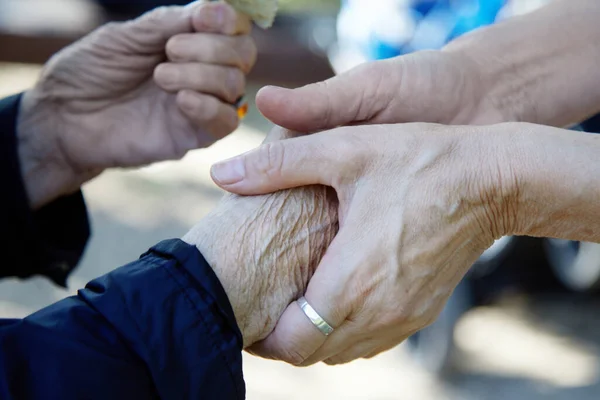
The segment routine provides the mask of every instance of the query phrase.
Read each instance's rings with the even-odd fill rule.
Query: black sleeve
[[[36,275],[46,276],[59,285],[65,286],[67,277],[79,262],[90,234],[86,208],[81,192],[59,199],[35,212],[31,210],[23,182],[17,150],[16,124],[21,95],[17,95],[0,101],[0,183],[2,187],[0,198],[0,278],[9,277],[27,278]]]
[[[138,260],[91,282],[76,295],[49,306],[21,320],[0,320],[0,400],[54,399],[59,400],[153,400],[157,399],[206,400],[241,400],[246,397],[242,369],[242,336],[226,293],[212,269],[196,248],[179,240],[168,240],[160,243]]]

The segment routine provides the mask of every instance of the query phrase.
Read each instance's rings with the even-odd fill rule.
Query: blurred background
[[[319,365],[303,370],[245,355],[245,370],[249,400],[292,399],[515,399],[587,400],[600,398],[600,298],[596,290],[600,285],[600,245],[531,238],[502,238],[477,263],[455,293],[438,321],[394,350],[376,358],[338,367]],[[265,83],[295,87],[327,78],[363,62],[396,56],[424,49],[436,49],[461,34],[543,6],[543,0],[335,0],[281,0],[282,11],[271,31],[254,30],[259,49],[259,62],[249,79],[249,98]],[[161,239],[179,237],[213,207],[222,195],[207,174],[211,164],[259,145],[270,127],[254,107],[238,131],[210,148],[190,153],[183,161],[163,163],[134,171],[109,171],[84,187],[93,225],[93,236],[83,261],[69,281],[70,292],[57,288],[41,278],[23,282],[12,280],[0,282],[0,316],[21,317],[73,293],[87,281],[132,260]],[[188,3],[184,0],[0,0],[0,97],[25,90],[35,82],[44,62],[55,52],[106,21],[131,18],[158,5]],[[600,132],[594,118],[572,128]]]

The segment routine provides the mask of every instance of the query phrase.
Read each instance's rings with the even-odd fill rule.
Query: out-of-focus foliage
[[[318,13],[327,12],[334,12],[338,10],[340,6],[340,0],[280,0],[280,4],[282,12],[320,12]]]

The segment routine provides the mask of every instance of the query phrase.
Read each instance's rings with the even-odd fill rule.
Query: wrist
[[[337,202],[331,200],[331,192],[323,187],[307,187],[265,196],[244,197],[226,196],[216,209],[207,216],[182,239],[186,242],[196,246],[214,270],[228,296],[238,324],[244,339],[244,348],[265,338],[274,328],[279,318],[287,306],[302,295],[313,272],[337,230]]]
[[[599,3],[589,0],[556,1],[532,13],[481,29],[457,39],[446,46],[444,51],[459,54],[475,63],[487,102],[499,112],[501,120],[491,122],[528,122],[561,127],[580,122],[600,109],[600,92],[596,83],[600,80],[600,71],[595,67],[600,56],[599,36],[596,26],[600,11]]]
[[[514,117],[511,111],[504,108],[502,103],[495,100],[496,86],[501,85],[490,72],[490,68],[486,64],[481,54],[477,54],[470,46],[462,45],[463,41],[460,39],[452,42],[443,48],[440,52],[454,60],[454,64],[459,66],[464,72],[464,75],[469,82],[467,86],[471,87],[471,97],[469,106],[462,105],[459,113],[456,118],[450,122],[454,125],[487,125],[500,123],[513,120]]]
[[[517,145],[515,138],[515,126],[526,124],[510,123],[504,123],[473,128],[467,131],[464,127],[458,127],[458,158],[464,161],[456,165],[460,175],[466,177],[466,185],[454,185],[465,188],[463,193],[459,193],[455,203],[468,205],[467,209],[469,214],[475,217],[474,225],[480,232],[481,239],[490,243],[503,237],[513,235],[517,230],[518,207],[522,190],[520,181],[515,171],[516,167],[512,161],[522,159],[526,151]]]
[[[250,247],[252,243],[244,240],[239,223],[245,219],[234,209],[230,209],[226,213],[213,212],[206,216],[203,220],[184,236],[182,240],[187,243],[196,246],[213,270],[221,283],[228,297],[244,341],[243,346],[245,348],[259,340],[262,328],[268,318],[259,304],[255,303],[256,298],[263,296],[263,283],[267,281],[260,268],[256,268],[248,255],[251,251]]]
[[[521,76],[527,72],[523,70],[517,71],[515,67],[510,64],[510,60],[503,59],[493,47],[494,42],[498,33],[487,32],[493,28],[485,28],[458,38],[446,45],[441,51],[461,59],[462,63],[470,67],[472,78],[476,81],[478,106],[472,116],[467,120],[469,125],[487,125],[508,122],[528,120],[532,118],[529,114],[528,105],[528,93],[523,86],[515,83],[528,80]]]
[[[513,234],[540,237],[549,237],[575,241],[600,242],[600,221],[597,217],[600,213],[600,182],[597,178],[600,174],[600,164],[596,161],[600,150],[600,135],[590,134],[531,124],[514,124],[515,132],[513,143],[522,149],[521,157],[514,156],[510,166],[515,180],[519,182],[519,193],[518,202],[515,206],[516,222]]]
[[[27,92],[22,97],[16,126],[18,152],[24,185],[32,208],[37,209],[64,195],[70,194],[78,190],[81,184],[86,180],[70,167],[63,155],[58,134],[61,130],[59,126],[48,127],[47,122],[59,120],[59,114],[49,110],[49,104],[34,103],[32,92]]]

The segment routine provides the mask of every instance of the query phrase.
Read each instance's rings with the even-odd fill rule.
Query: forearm
[[[529,124],[508,125],[510,127],[517,128],[512,140],[511,150],[513,159],[507,167],[511,170],[519,187],[516,207],[515,230],[514,234],[542,237],[550,237],[577,241],[600,242],[600,135],[572,132],[561,129]]]
[[[579,122],[600,110],[600,69],[596,68],[600,60],[600,2],[593,0],[558,0],[537,11],[472,33],[450,43],[444,50],[464,54],[477,65],[480,72],[481,83],[486,89],[486,99],[501,111],[506,121],[522,121],[562,127]]]

